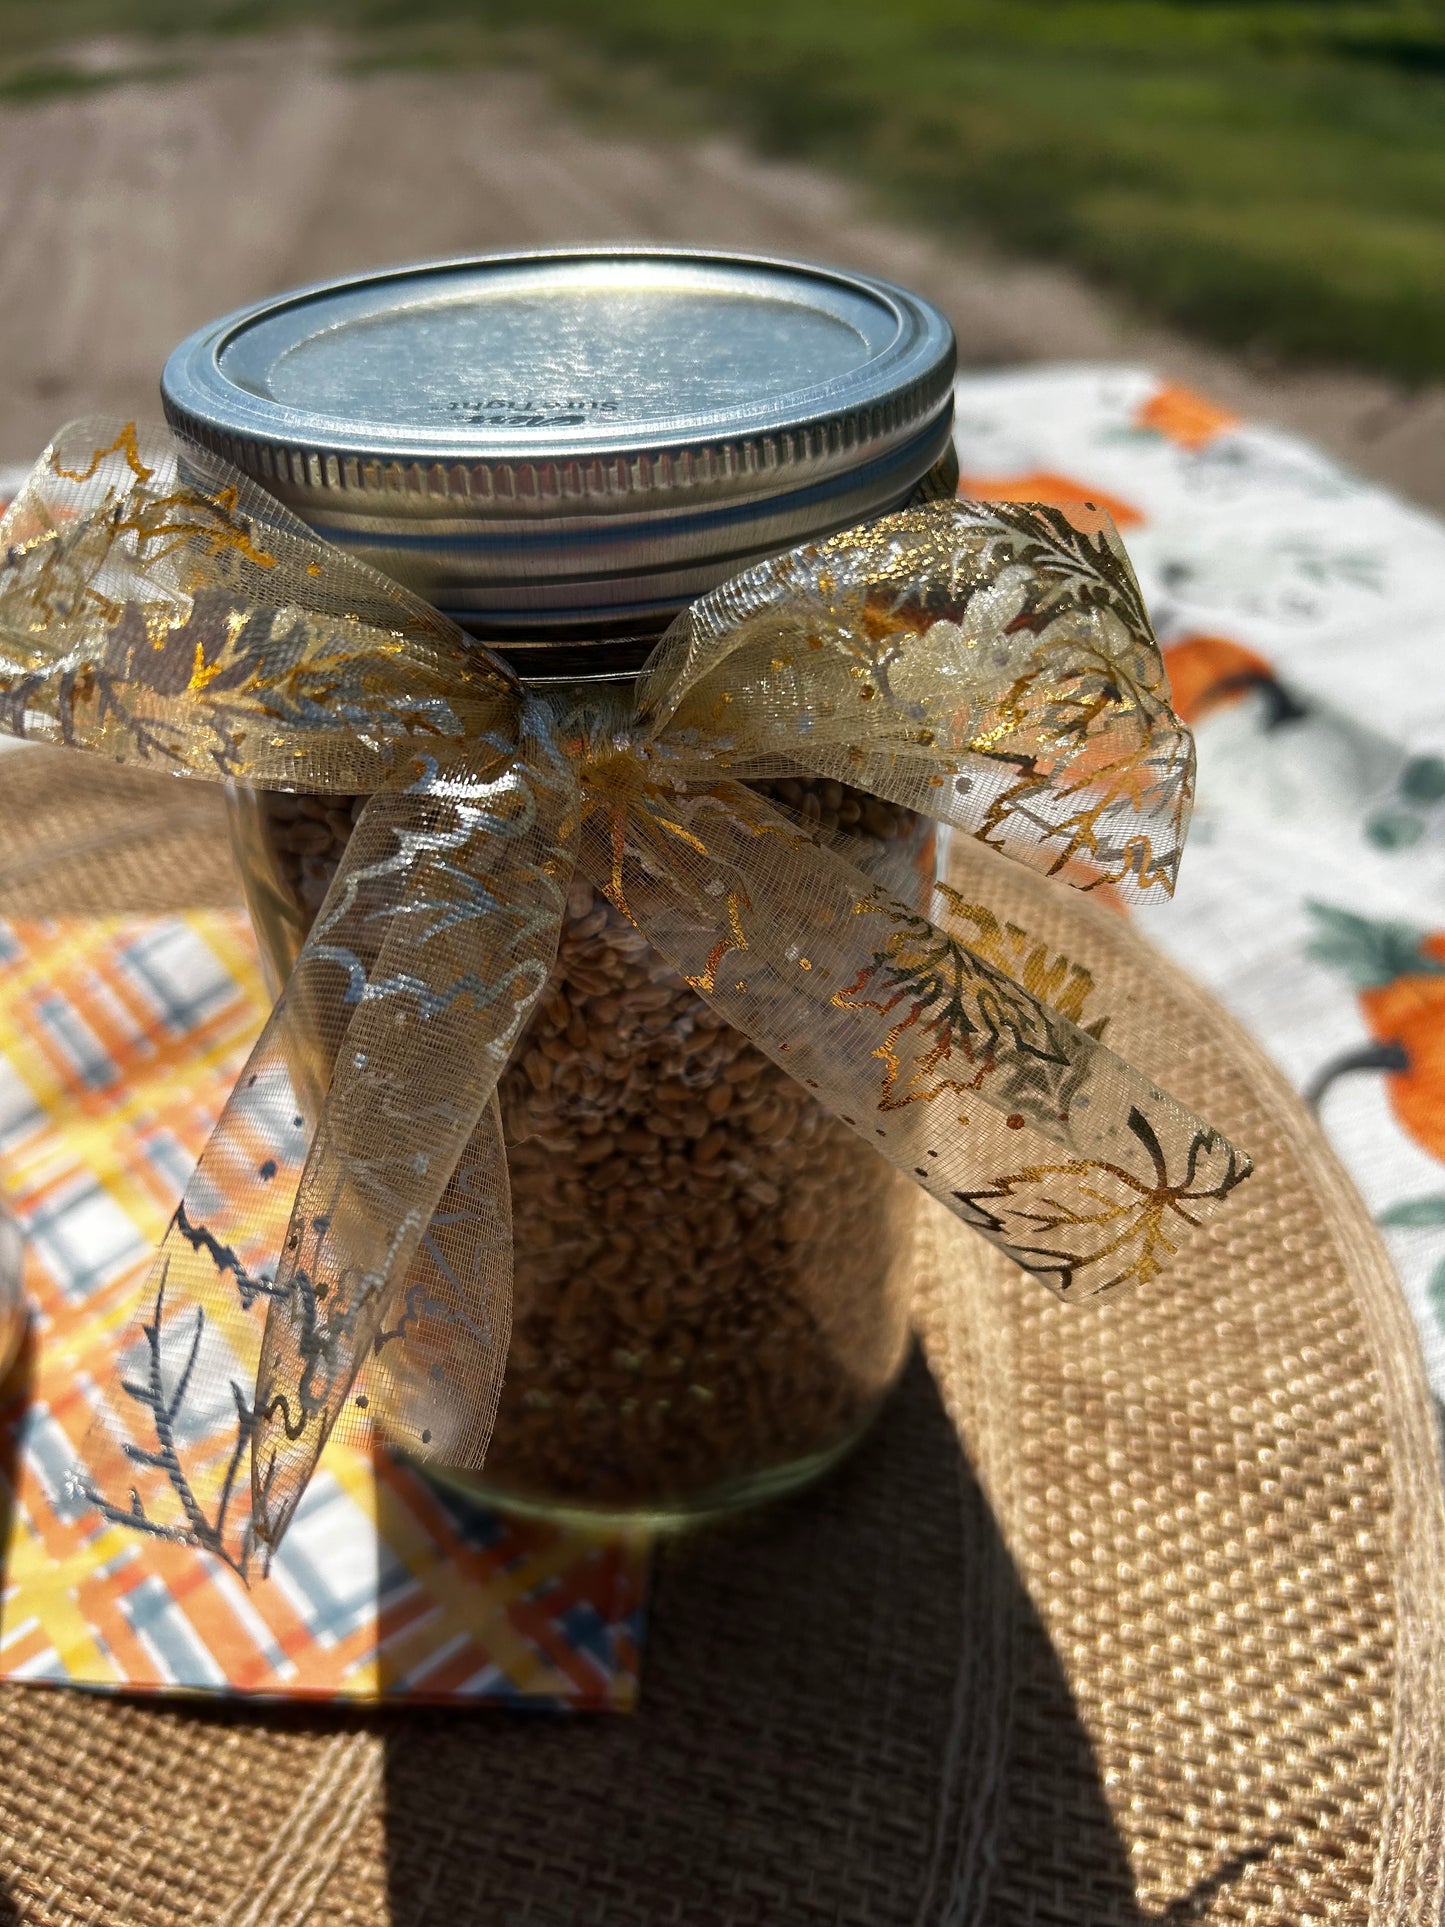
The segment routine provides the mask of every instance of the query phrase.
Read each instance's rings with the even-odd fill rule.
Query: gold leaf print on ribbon
[[[0,571],[0,726],[11,734],[97,750],[117,761],[205,777],[355,794],[380,789],[399,756],[415,748],[445,751],[508,725],[518,697],[516,679],[427,604],[316,538],[277,501],[235,471],[219,471],[210,490],[187,478],[168,432],[89,422],[61,432],[3,519],[4,566]]]
[[[1092,1275],[1090,1291],[1148,1283],[1160,1275],[1178,1249],[1183,1232],[1203,1221],[1210,1207],[1249,1175],[1249,1161],[1217,1133],[1201,1127],[1178,1134],[1171,1159],[1144,1110],[1131,1109],[1126,1120],[1152,1167],[1148,1174],[1096,1157],[1024,1164],[985,1184],[954,1192],[958,1214],[1061,1296],[1072,1296],[1086,1268]]]
[[[759,564],[684,611],[655,650],[634,691],[525,690],[507,665],[409,592],[326,545],[255,484],[162,431],[97,421],[63,430],[0,525],[0,728],[170,774],[370,798],[314,928],[197,1166],[157,1258],[81,1484],[110,1520],[204,1547],[243,1571],[286,1530],[332,1431],[374,1422],[415,1453],[478,1465],[494,1413],[510,1318],[510,1220],[495,1084],[550,971],[568,885],[578,868],[726,1018],[915,1181],[1067,1297],[1155,1277],[1191,1225],[1248,1175],[1248,1160],[1082,1027],[1088,976],[979,904],[940,890],[932,921],[902,905],[829,842],[766,801],[747,778],[823,774],[917,810],[1081,890],[1170,891],[1189,812],[1193,763],[1129,564],[1105,517],[1079,527],[1054,508],[950,502],[914,508]]]
[[[661,735],[707,747],[745,773],[752,759],[783,751],[808,770],[851,783],[968,831],[992,846],[1083,888],[1107,882],[1135,896],[1171,891],[1193,796],[1193,741],[1170,709],[1167,682],[1132,573],[1106,517],[1084,532],[1057,509],[956,502],[901,512],[760,565],[692,605],[656,653],[639,686],[639,711]]]
[[[692,835],[684,842],[634,832],[624,845],[622,873],[631,914],[653,945],[733,1023],[894,1164],[1062,1293],[1078,1297],[1154,1273],[1157,1263],[1129,1271],[1118,1262],[1114,1206],[1044,1214],[1058,1241],[1038,1248],[1038,1264],[1019,1254],[1037,1243],[1028,1209],[1036,1199],[1019,1167],[1038,1169],[1038,1186],[1055,1186],[1061,1171],[1123,1193],[1138,1225],[1202,1215],[1245,1177],[1249,1163],[1224,1140],[1086,1031],[962,940],[866,882],[845,858],[794,833],[759,797],[736,783],[671,800]],[[594,876],[604,861],[602,837],[583,828],[579,866]],[[1052,977],[1058,969],[1027,944],[1023,963]],[[739,926],[718,955],[723,914]],[[1063,959],[1067,982],[1083,993],[1074,967]],[[1169,1247],[1163,1231],[1148,1244],[1156,1255]]]

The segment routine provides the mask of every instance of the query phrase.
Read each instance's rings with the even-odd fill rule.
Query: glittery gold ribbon
[[[1193,760],[1128,562],[1108,520],[1033,506],[949,502],[909,509],[755,566],[690,607],[659,642],[633,691],[583,685],[538,694],[428,604],[319,540],[266,492],[157,430],[87,421],[61,432],[0,527],[0,728],[174,775],[370,798],[294,970],[211,1137],[155,1261],[131,1348],[82,1484],[109,1518],[204,1547],[238,1566],[284,1533],[343,1406],[361,1397],[391,1437],[451,1464],[479,1465],[497,1404],[510,1320],[510,1217],[496,1084],[552,969],[569,882],[580,869],[720,1013],[903,1171],[1066,1298],[1155,1277],[1188,1227],[1248,1174],[1249,1160],[1066,1015],[1061,967],[1036,947],[989,942],[986,912],[938,892],[931,921],[868,879],[837,846],[748,786],[748,778],[830,776],[947,824],[1077,887],[1137,895],[1172,891],[1190,803]],[[302,1062],[316,1084],[311,1117],[295,1095]]]

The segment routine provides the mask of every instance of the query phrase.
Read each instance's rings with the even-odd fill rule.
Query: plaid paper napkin
[[[197,912],[162,919],[0,924],[0,1193],[27,1235],[31,1333],[20,1366],[0,1390],[0,1677],[163,1692],[203,1691],[365,1699],[528,1701],[573,1708],[630,1708],[635,1701],[646,1557],[640,1548],[601,1544],[539,1524],[516,1524],[445,1495],[400,1461],[333,1446],[265,1583],[250,1588],[208,1555],[108,1526],[68,1493],[68,1473],[81,1457],[97,1388],[128,1336],[136,1291],[186,1178],[264,1017],[265,1003],[250,932],[239,913]]]

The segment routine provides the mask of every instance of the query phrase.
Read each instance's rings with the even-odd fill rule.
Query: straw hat
[[[1078,1927],[1154,1922],[1438,1922],[1445,1888],[1445,1523],[1434,1416],[1406,1309],[1363,1207],[1296,1098],[1235,1024],[1116,916],[969,846],[956,851],[954,879],[1086,966],[1115,1044],[1255,1154],[1258,1175],[1190,1245],[1167,1282],[1127,1298],[1062,1307],[942,1214],[928,1220],[918,1284],[920,1363],[866,1446],[821,1490],[660,1553],[639,1713],[571,1722],[496,1712],[387,1710],[370,1718],[291,1707],[148,1706],[12,1685],[0,1692],[0,1923],[225,1923],[225,1927],[629,1923],[1043,1924]],[[196,817],[177,831],[156,824],[91,867],[96,909],[185,864],[189,902],[229,894],[219,826]],[[81,801],[65,802],[75,763],[31,751],[0,762],[0,810],[29,836],[54,836],[107,785],[132,808],[152,790],[85,765]]]

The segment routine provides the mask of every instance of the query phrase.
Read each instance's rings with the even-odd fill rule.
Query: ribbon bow
[[[257,1544],[276,1545],[342,1412],[362,1405],[399,1443],[457,1466],[480,1464],[496,1407],[511,1317],[510,1217],[496,1085],[549,977],[573,873],[586,875],[702,997],[902,1171],[1066,1298],[1154,1277],[1197,1216],[1248,1175],[1249,1160],[1069,1017],[1062,969],[1031,945],[1004,947],[985,910],[941,890],[931,922],[747,779],[831,777],[949,825],[1081,889],[1171,892],[1192,794],[1193,743],[1176,717],[1138,588],[1110,522],[1040,507],[949,502],[899,512],[750,568],[682,613],[653,651],[635,687],[525,688],[504,662],[411,593],[319,540],[264,490],[161,432],[89,421],[62,431],[5,517],[0,585],[0,728],[181,776],[368,798],[323,907],[171,1221],[83,1487],[110,1518],[244,1562]]]

